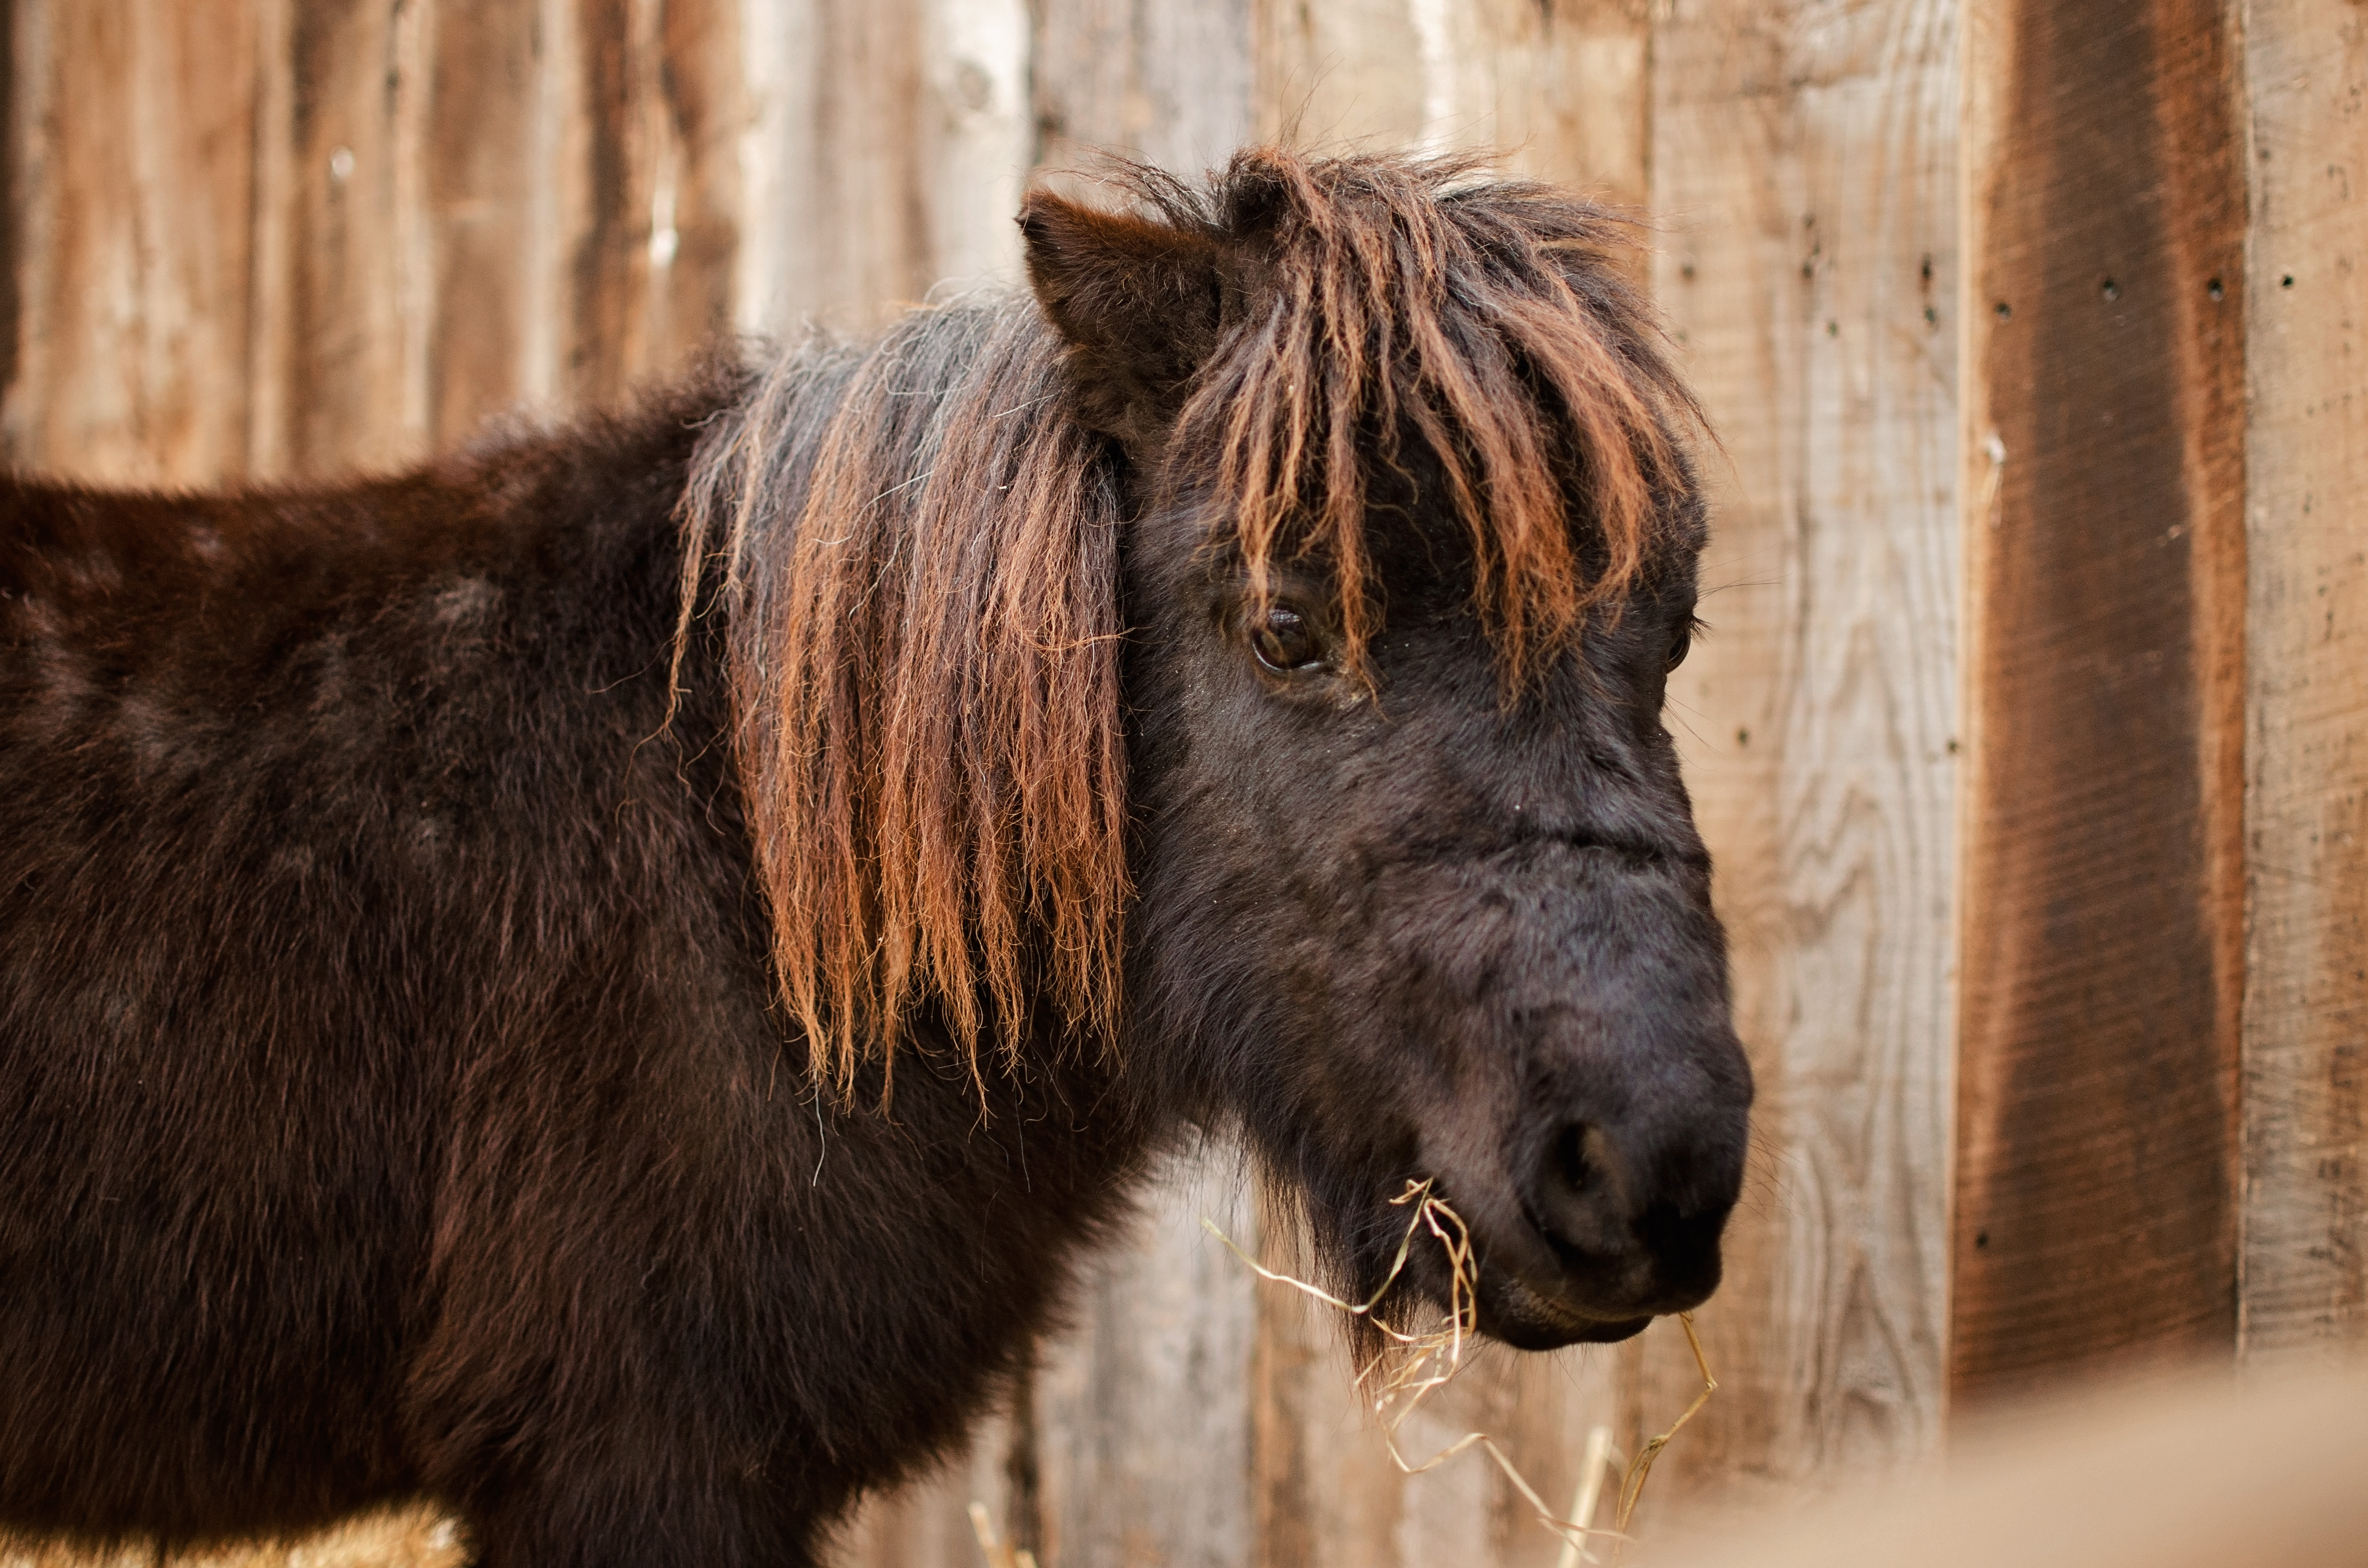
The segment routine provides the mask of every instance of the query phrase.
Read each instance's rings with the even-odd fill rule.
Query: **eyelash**
[[[1689,615],[1677,630],[1665,665],[1665,673],[1672,673],[1682,665],[1694,644],[1708,630],[1707,623],[1696,615]]]

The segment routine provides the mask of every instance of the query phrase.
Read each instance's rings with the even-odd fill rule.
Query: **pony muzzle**
[[[1639,1333],[1653,1317],[1692,1310],[1712,1296],[1721,1279],[1721,1233],[1741,1187],[1743,1138],[1739,1114],[1732,1129],[1717,1124],[1661,1131],[1622,1126],[1606,1118],[1564,1117],[1541,1138],[1520,1142],[1496,1180],[1457,1187],[1452,1176],[1443,1185],[1451,1194],[1492,1189],[1494,1200],[1458,1205],[1474,1232],[1478,1328],[1520,1348],[1548,1349],[1573,1343],[1617,1341]]]

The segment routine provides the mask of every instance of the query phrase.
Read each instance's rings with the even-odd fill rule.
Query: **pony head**
[[[901,1040],[967,1053],[976,1071],[1024,1072],[1047,1053],[1100,1052],[1142,1113],[1239,1128],[1278,1188],[1303,1205],[1338,1285],[1370,1291],[1389,1272],[1408,1215],[1390,1199],[1425,1181],[1471,1226],[1481,1327],[1526,1346],[1622,1337],[1709,1294],[1742,1170],[1751,1075],[1730,1025],[1724,937],[1661,703],[1691,634],[1703,512],[1687,450],[1700,417],[1619,267],[1627,240],[1611,213],[1541,186],[1484,180],[1470,165],[1259,151],[1197,187],[1134,169],[1116,210],[1036,194],[1020,216],[1034,298],[916,312],[874,345],[793,353],[711,440],[689,495],[691,603],[720,553],[734,653],[741,765],[783,994],[825,1074],[842,1082]],[[1417,1254],[1404,1301],[1447,1295],[1446,1262]]]

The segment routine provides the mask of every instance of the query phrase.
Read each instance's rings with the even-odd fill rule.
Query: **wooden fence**
[[[391,465],[464,439],[488,415],[603,400],[720,333],[871,318],[948,280],[1009,278],[1024,182],[1107,146],[1189,171],[1252,139],[1504,148],[1508,165],[1611,195],[1657,226],[1649,279],[1722,437],[1705,641],[1670,699],[1734,943],[1740,1028],[1761,1077],[1755,1161],[1725,1290],[1699,1318],[1722,1390],[1657,1471],[1652,1510],[1702,1516],[1909,1461],[1939,1442],[1952,1412],[2083,1370],[2175,1356],[2286,1358],[2368,1335],[2368,11],[2348,0],[0,0],[7,225],[0,265],[0,440],[16,464],[108,481],[189,484]],[[1099,1264],[1031,1383],[944,1476],[872,1503],[845,1538],[848,1564],[973,1565],[972,1499],[1053,1568],[1107,1564],[1538,1564],[1559,1549],[1477,1454],[1407,1479],[1360,1415],[1329,1325],[1207,1240],[1201,1215],[1280,1256],[1220,1150],[1171,1174],[1133,1244]],[[1486,1428],[1550,1499],[1567,1496],[1590,1424],[1633,1440],[1691,1393],[1683,1341],[1660,1329],[1617,1349],[1488,1358],[1434,1403],[1416,1440]]]

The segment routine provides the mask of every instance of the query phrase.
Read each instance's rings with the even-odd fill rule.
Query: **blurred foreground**
[[[425,1509],[368,1515],[295,1544],[257,1545],[161,1558],[153,1549],[134,1547],[106,1554],[81,1553],[59,1547],[29,1549],[0,1543],[0,1568],[460,1568],[466,1559],[457,1528],[449,1521]]]
[[[1640,1568],[2216,1568],[2259,1563],[2286,1568],[2352,1568],[2368,1563],[2368,1360],[2294,1369],[2241,1380],[2225,1368],[2073,1390],[1965,1422],[1945,1465],[1804,1501],[1798,1510],[1732,1523],[1718,1535],[1690,1535],[1671,1517],[1629,1557]],[[294,1545],[173,1557],[175,1568],[460,1568],[464,1551],[454,1528],[425,1511],[371,1517]],[[107,1557],[22,1548],[0,1551],[0,1568],[146,1568],[160,1562],[152,1551],[129,1549]],[[1374,1462],[1386,1463],[1375,1436]]]
[[[2239,1378],[2224,1368],[2138,1382],[2088,1386],[1963,1423],[1947,1462],[1930,1473],[1851,1488],[1778,1519],[1759,1518],[1691,1542],[1637,1552],[1655,1568],[2229,1568],[2263,1563],[2283,1568],[2354,1568],[2368,1563],[2368,1362],[2354,1360]]]

